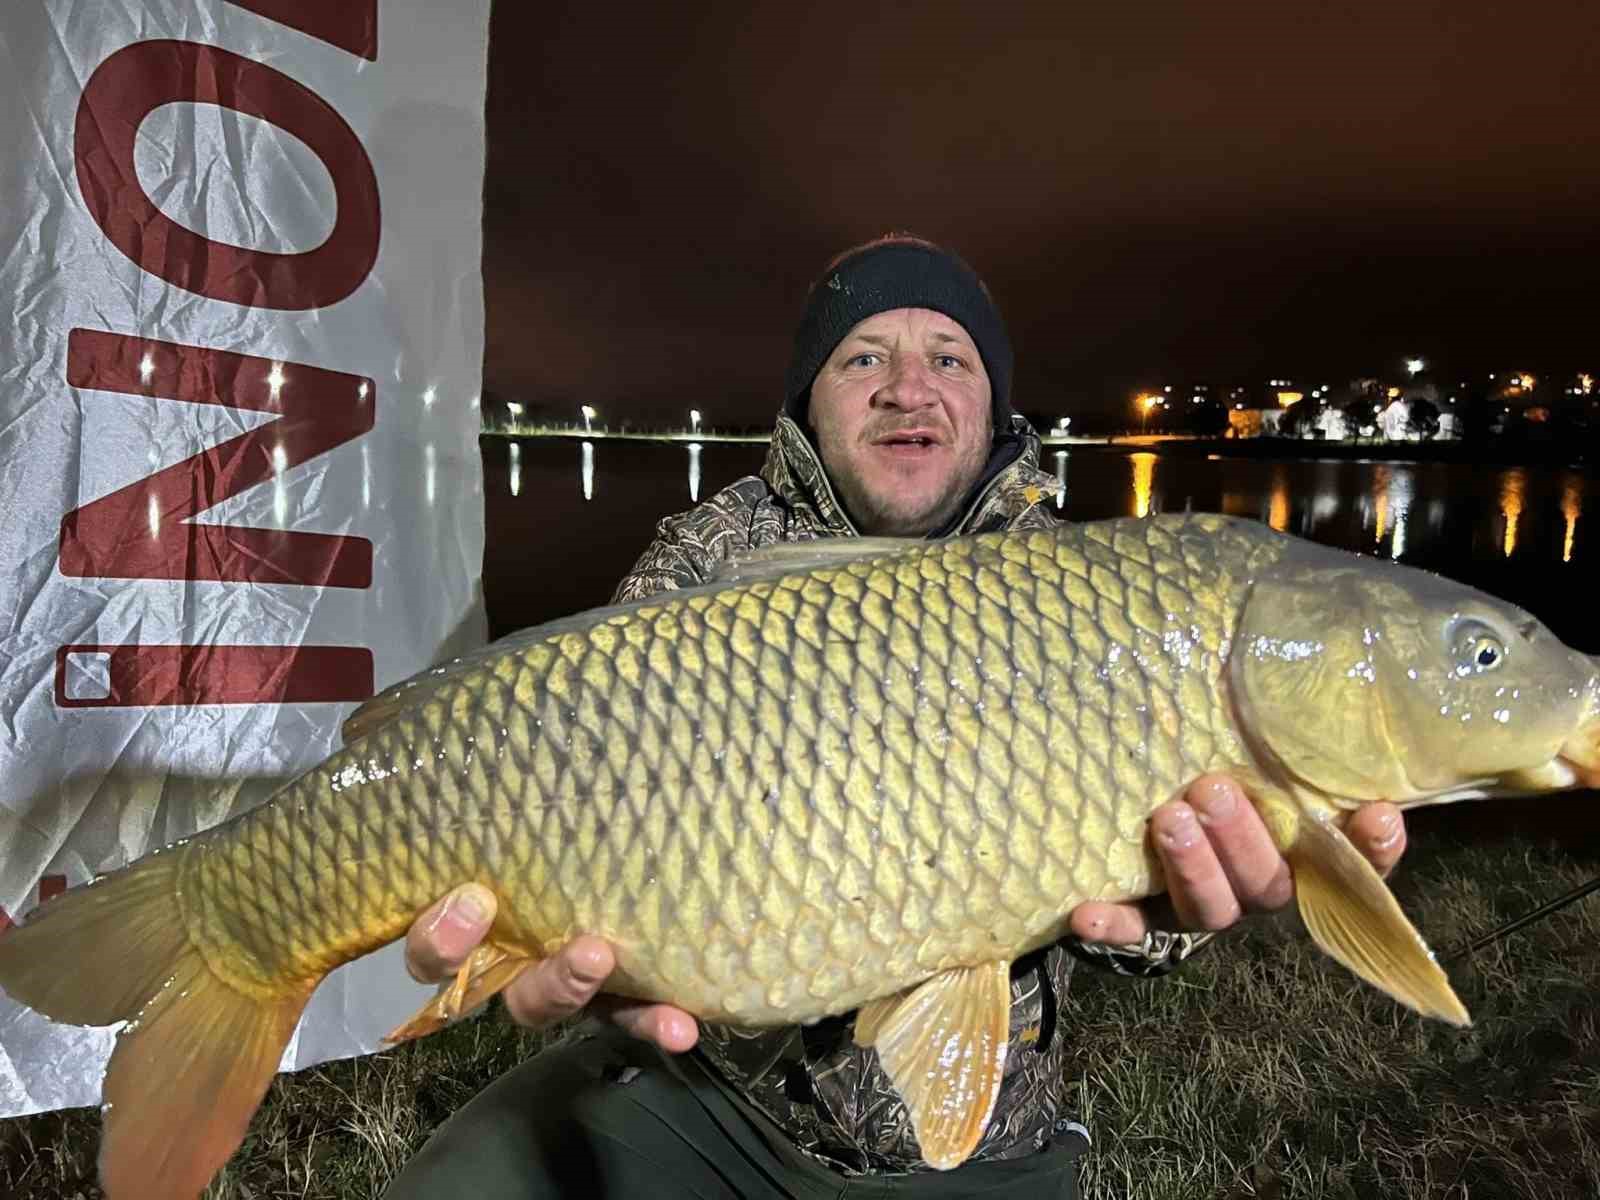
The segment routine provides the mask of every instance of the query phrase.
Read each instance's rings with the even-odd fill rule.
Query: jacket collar
[[[1054,490],[1055,478],[1039,470],[1040,438],[1024,418],[1013,413],[1009,426],[996,436],[986,468],[949,523],[928,535],[934,537],[980,532],[1008,524],[1027,509],[1038,504]],[[860,533],[838,497],[810,437],[789,415],[780,413],[761,476],[789,510],[821,536],[852,536]]]

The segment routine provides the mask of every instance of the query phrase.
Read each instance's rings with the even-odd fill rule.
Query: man
[[[1011,1032],[1004,1081],[991,1123],[971,1160],[949,1173],[933,1174],[920,1162],[907,1114],[871,1052],[854,1046],[847,1016],[804,1029],[750,1031],[707,1025],[668,1005],[626,1002],[602,995],[614,959],[606,942],[585,936],[519,977],[503,995],[512,1017],[535,1027],[587,1007],[611,1024],[607,1034],[595,1023],[496,1082],[447,1123],[395,1183],[390,1200],[459,1191],[477,1196],[938,1196],[1071,1197],[1086,1133],[1063,1108],[1068,1031],[1053,1032],[1074,956],[1129,973],[1167,972],[1211,935],[1160,931],[1147,905],[1090,903],[1072,912],[1073,939],[1020,960],[1012,974]],[[703,581],[722,559],[774,542],[860,535],[939,536],[1054,524],[1044,503],[1055,481],[1038,470],[1038,438],[1010,404],[1012,355],[1005,327],[983,284],[961,260],[929,242],[895,235],[848,251],[828,267],[809,295],[786,379],[786,400],[761,477],[741,479],[690,512],[661,521],[655,540],[617,590],[617,601],[635,600]],[[1154,812],[1149,829],[1170,889],[1165,928],[1216,932],[1248,912],[1281,909],[1293,896],[1289,870],[1250,804],[1231,780],[1207,777]],[[428,910],[407,937],[408,962],[419,979],[439,981],[457,968],[489,926],[494,897],[468,886]],[[1404,827],[1394,809],[1373,805],[1352,822],[1351,837],[1384,872],[1404,848]]]

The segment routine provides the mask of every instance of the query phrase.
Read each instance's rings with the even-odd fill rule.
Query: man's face
[[[862,321],[838,344],[812,384],[809,415],[824,465],[846,507],[864,535],[923,535],[949,519],[983,471],[992,441],[990,380],[975,345],[961,324],[931,309],[891,309]]]

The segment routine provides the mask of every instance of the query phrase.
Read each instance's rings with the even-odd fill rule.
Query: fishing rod
[[[1600,875],[1576,888],[1518,917],[1462,946],[1444,955],[1437,960],[1443,965],[1465,957],[1522,928],[1567,906],[1600,889]]]

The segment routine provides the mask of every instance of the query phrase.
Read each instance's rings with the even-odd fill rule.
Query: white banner
[[[484,522],[477,438],[483,323],[480,259],[488,0],[53,0],[0,10],[0,409],[0,929],[50,895],[244,809],[339,745],[340,722],[362,697],[484,637],[480,581]],[[96,1102],[111,1031],[64,1028],[0,1000],[0,1116]],[[316,995],[284,1060],[291,1067],[366,1050],[423,1001],[392,949],[337,972]]]

